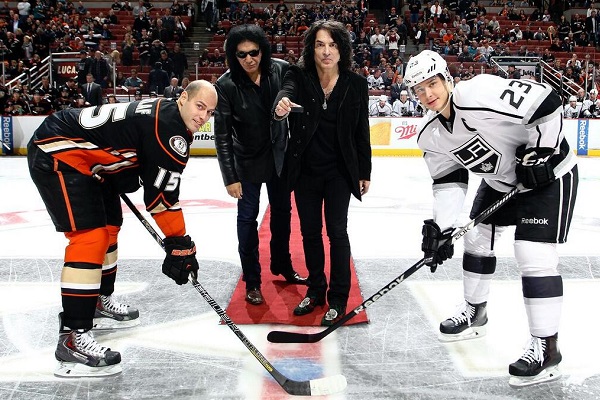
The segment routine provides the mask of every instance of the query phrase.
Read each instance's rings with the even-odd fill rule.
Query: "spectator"
[[[374,32],[370,37],[371,55],[371,61],[376,62],[379,58],[379,57],[383,52],[385,48],[385,42],[386,44],[385,36],[380,32],[380,28],[375,25]]]
[[[92,70],[93,61],[91,57],[88,56],[87,50],[80,50],[80,59],[77,65],[77,83],[81,85],[86,83],[86,77]]]
[[[395,80],[392,84],[390,88],[390,95],[392,104],[398,99],[400,98],[400,95],[402,91],[406,91],[407,90],[407,86],[406,85],[403,81],[403,75],[399,73],[398,75],[397,73]]]
[[[162,19],[158,19],[155,21],[156,25],[152,30],[151,30],[153,39],[165,43],[170,41],[172,36],[172,31],[170,31],[166,28],[164,27]]]
[[[166,98],[178,98],[181,93],[183,92],[183,88],[182,87],[178,85],[178,80],[176,77],[172,77],[170,81],[170,85],[166,88],[165,89],[163,95]]]
[[[385,89],[385,85],[383,79],[381,75],[381,70],[377,68],[377,69],[373,70],[371,75],[368,76],[367,79],[368,86],[370,90],[381,90]]]
[[[29,16],[31,9],[31,5],[28,1],[22,0],[17,3],[18,15],[19,20],[21,24],[26,25],[26,22]]]
[[[162,68],[162,62],[158,61],[154,63],[154,68],[150,72],[148,76],[148,89],[152,92],[159,93],[163,93],[165,89],[169,84],[169,77],[167,73]]]
[[[88,12],[87,8],[84,5],[82,1],[79,1],[77,6],[76,11],[79,15],[86,15]]]
[[[205,21],[206,25],[206,28],[205,28],[207,32],[212,32],[214,26],[213,23],[213,15],[215,11],[215,0],[206,0],[202,2],[202,9],[201,9],[204,14]]]
[[[61,87],[59,93],[61,94],[53,100],[53,108],[57,111],[63,110],[71,107],[74,98],[71,97],[69,88],[66,85]]]
[[[124,86],[129,90],[134,90],[139,88],[143,88],[143,83],[142,79],[138,77],[136,69],[131,69],[131,76],[126,79],[124,83]]]
[[[136,50],[136,46],[131,33],[127,33],[124,35],[124,39],[121,46],[122,64],[124,66],[129,66],[133,65],[133,55]]]
[[[144,6],[144,2],[141,0],[139,0],[137,5],[132,8],[132,15],[136,16],[140,16],[140,14],[145,16],[148,12],[148,9]]]
[[[31,115],[50,115],[54,111],[51,103],[49,99],[44,98],[45,92],[41,89],[33,89],[33,98],[30,104]]]
[[[97,106],[103,104],[103,95],[102,86],[94,81],[94,77],[92,73],[88,73],[86,77],[87,83],[81,86],[81,92],[85,99],[88,104],[92,106]]]
[[[42,90],[44,94],[44,98],[51,100],[55,99],[60,96],[60,92],[54,87],[53,88],[50,84],[49,78],[47,75],[43,75],[41,79],[42,84],[41,86],[41,90]]]
[[[19,116],[26,115],[30,115],[31,112],[28,101],[22,96],[22,91],[18,88],[13,88],[11,97],[5,102],[4,116],[5,115]]]
[[[180,16],[176,16],[175,18],[174,39],[179,43],[181,43],[185,41],[185,37],[187,29],[186,25],[185,24]]]
[[[599,43],[599,35],[600,31],[598,25],[599,20],[597,16],[597,11],[594,9],[590,11],[590,15],[585,19],[585,31],[588,35],[591,43],[595,46]]]
[[[174,35],[176,27],[176,20],[174,15],[172,15],[170,8],[165,8],[164,10],[164,14],[161,18],[160,21],[162,21],[162,26],[169,32],[168,36],[169,40],[173,40]],[[158,24],[158,19],[157,22]]]
[[[166,72],[169,78],[170,79],[173,75],[174,65],[173,61],[169,56],[166,50],[162,50],[160,53],[160,57],[159,61],[160,61],[162,65],[162,69]]]
[[[137,32],[141,34],[143,29],[146,29],[146,31],[150,30],[151,25],[150,22],[146,16],[144,12],[139,12],[133,23],[133,31]]]
[[[178,43],[174,43],[173,51],[169,54],[169,57],[172,61],[173,65],[172,73],[173,71],[173,76],[177,78],[181,82],[183,78],[183,74],[188,67],[188,61],[185,52],[181,51],[181,45]]]
[[[274,41],[271,45],[271,53],[274,54],[284,54],[288,51],[285,45],[281,40],[281,36],[277,35],[274,36]]]
[[[108,94],[107,97],[107,104],[113,104],[120,103],[114,94]]]
[[[90,105],[85,99],[85,97],[81,94],[77,94],[79,95],[76,95],[70,108],[82,108],[89,107]]]
[[[574,69],[572,70],[577,73],[581,71],[581,66],[582,68],[581,62],[578,58],[577,53],[573,53],[571,57],[566,63],[566,67],[570,67]]]
[[[94,77],[95,82],[103,88],[107,88],[111,71],[111,68],[107,61],[103,56],[102,52],[98,51],[95,51],[94,58],[92,63],[91,72]]]
[[[435,0],[434,4],[430,7],[431,18],[433,18],[436,23],[441,16],[442,12],[442,8],[438,0]]]
[[[507,75],[507,79],[520,79],[521,77],[521,75],[519,71],[514,64],[509,64],[508,67]]]
[[[388,54],[394,50],[398,50],[399,48],[399,39],[400,39],[397,31],[397,27],[392,27],[391,29],[386,32],[385,38],[387,46]]]
[[[150,65],[151,51],[151,44],[152,40],[148,33],[146,29],[143,29],[140,37],[138,41],[139,45],[138,49],[140,62],[140,67],[142,67]]]
[[[224,66],[225,64],[225,57],[223,56],[218,48],[213,49],[213,53],[208,55],[209,62],[211,66]]]
[[[150,60],[149,58],[150,65],[154,65],[157,61],[160,61],[161,57],[161,53],[162,51],[167,49],[163,42],[157,39],[156,39],[152,41],[152,44],[149,51],[150,51]]]

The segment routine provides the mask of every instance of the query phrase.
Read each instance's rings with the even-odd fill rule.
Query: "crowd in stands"
[[[581,13],[574,12],[571,17],[551,15],[550,10],[541,8],[539,1],[494,0],[490,2],[463,0],[408,1],[404,13],[391,6],[383,21],[377,21],[365,0],[336,0],[302,4],[288,3],[282,0],[277,3],[227,2],[204,0],[199,3],[207,29],[214,34],[214,44],[200,52],[198,60],[201,76],[214,82],[227,67],[222,49],[223,40],[232,26],[248,23],[260,25],[271,39],[273,55],[295,64],[302,52],[302,34],[312,22],[322,19],[335,19],[345,24],[353,42],[355,71],[367,77],[371,94],[388,96],[390,115],[420,115],[422,108],[417,103],[410,107],[393,106],[407,89],[403,82],[404,61],[411,55],[405,52],[408,43],[419,49],[430,48],[447,58],[456,83],[481,73],[488,73],[510,78],[540,78],[535,75],[522,75],[514,65],[505,70],[490,62],[491,57],[516,57],[518,61],[538,56],[566,80],[584,88],[587,97],[596,84],[593,74],[599,64],[590,55],[600,43],[600,14],[593,3],[575,4],[570,6],[584,6]],[[4,22],[0,36],[0,49],[6,65],[6,79],[12,79],[39,64],[50,52],[79,52],[81,56],[72,101],[75,107],[83,96],[83,105],[90,104],[81,88],[87,81],[88,72],[103,90],[117,86],[131,94],[140,93],[162,95],[169,86],[172,78],[177,78],[179,88],[187,83],[188,60],[180,46],[189,27],[181,19],[195,14],[193,5],[184,1],[174,0],[169,8],[155,9],[147,0],[131,5],[129,1],[117,1],[107,10],[88,10],[84,2],[56,1],[45,0],[34,3],[19,2],[16,9],[11,9],[6,1],[0,9],[0,24]],[[44,112],[38,106],[31,108],[18,104],[36,101],[26,85],[17,85],[17,93],[8,93],[4,87],[0,91],[0,109],[10,115],[39,114]],[[107,41],[116,38],[111,31],[124,30],[117,48],[107,48]],[[60,97],[45,92],[42,98],[55,104]],[[129,15],[131,24],[120,26],[122,13]],[[488,12],[486,5],[494,7],[500,12]],[[115,70],[114,65],[128,67]],[[145,80],[137,76],[142,71]]]
[[[262,26],[272,40],[274,54],[295,64],[302,46],[290,49],[290,38],[299,38],[301,44],[302,33],[312,22],[321,19],[335,19],[345,24],[352,38],[354,49],[355,71],[367,77],[372,95],[386,94],[390,103],[389,114],[394,115],[393,104],[401,98],[400,93],[407,88],[402,83],[404,62],[410,55],[405,52],[407,43],[420,49],[429,48],[443,55],[449,63],[456,83],[467,80],[480,73],[494,74],[508,78],[522,78],[539,79],[539,72],[521,71],[513,64],[504,69],[489,61],[504,57],[514,63],[521,61],[542,60],[553,68],[555,74],[576,87],[583,87],[587,93],[596,87],[594,72],[599,65],[590,56],[600,42],[600,32],[597,28],[600,17],[594,4],[589,2],[570,5],[584,7],[581,13],[573,12],[570,18],[564,15],[551,15],[550,11],[541,7],[541,1],[494,0],[490,2],[463,0],[436,0],[432,2],[409,1],[404,13],[391,6],[383,22],[370,17],[367,2],[339,1],[299,4],[293,7],[280,0],[278,4],[268,4],[261,9],[248,2],[236,4],[214,12],[206,18],[207,29],[215,33],[215,38],[223,38],[231,27],[237,24],[252,23]],[[200,67],[214,71],[214,67],[226,68],[224,59],[217,45],[204,50],[199,58]],[[420,107],[416,103],[411,115],[419,115]],[[496,12],[488,12],[486,5],[494,7]],[[213,72],[212,78],[219,77]],[[223,42],[217,39],[216,44]]]
[[[181,49],[181,45],[189,28],[184,21],[193,18],[194,12],[193,4],[186,1],[173,0],[170,7],[156,8],[147,0],[132,5],[129,1],[115,1],[108,9],[88,8],[83,1],[76,2],[61,0],[41,0],[30,2],[21,0],[15,8],[11,8],[6,0],[0,10],[0,55],[4,64],[4,84],[21,76],[28,78],[11,82],[11,91],[3,84],[0,88],[0,108],[4,115],[46,115],[56,110],[72,107],[95,105],[84,88],[91,73],[93,83],[101,88],[102,102],[115,102],[117,97],[108,95],[108,89],[115,87],[123,88],[134,97],[138,97],[142,92],[151,95],[163,95],[163,91],[170,85],[171,78],[176,78],[183,86],[190,81],[183,78],[188,65],[187,58]],[[65,77],[62,83],[56,73],[54,85],[45,87],[49,77],[45,76],[30,88],[30,75],[50,53],[58,56],[62,53],[78,53],[80,59],[76,66],[77,76]],[[126,80],[134,75],[132,66],[149,70],[146,82],[126,85]]]

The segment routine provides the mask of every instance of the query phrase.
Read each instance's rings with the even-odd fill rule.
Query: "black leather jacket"
[[[218,79],[215,86],[218,94],[218,103],[215,114],[215,142],[218,160],[225,186],[244,180],[256,183],[265,182],[271,178],[275,171],[279,176],[282,170],[287,140],[287,125],[279,124],[274,124],[271,130],[271,106],[280,88],[285,74],[288,68],[288,63],[279,59],[272,59],[270,73],[261,77],[261,84],[262,90],[269,90],[271,103],[267,105],[263,103],[254,83],[247,79],[238,84],[234,83],[229,70]]]

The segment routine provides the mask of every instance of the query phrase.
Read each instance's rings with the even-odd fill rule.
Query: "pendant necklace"
[[[327,110],[327,101],[333,90],[332,88],[331,90],[327,92],[324,89],[324,103],[323,101],[322,108],[323,110]]]
[[[327,110],[327,101],[329,97],[333,91],[337,82],[337,77],[336,77],[332,87],[329,91],[326,91],[326,89],[322,87],[322,88],[324,95],[324,101],[322,105],[322,109],[325,110]]]

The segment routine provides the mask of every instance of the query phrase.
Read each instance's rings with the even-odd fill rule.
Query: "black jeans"
[[[246,289],[261,288],[261,267],[259,259],[259,250],[258,225],[257,221],[262,183],[257,183],[242,181],[243,196],[238,201],[237,228],[238,238],[238,247]],[[266,183],[271,213],[270,227],[271,237],[270,243],[271,271],[275,274],[292,272],[291,256],[289,248],[291,208],[290,194],[281,179],[275,175]]]
[[[346,306],[348,299],[351,282],[350,269],[350,259],[351,253],[350,244],[347,232],[347,220],[351,191],[347,181],[340,173],[326,178],[301,175],[294,190],[296,203],[300,221],[306,265],[309,272],[309,287],[306,295],[320,297],[325,294],[328,286],[324,270],[325,264],[324,246],[322,234],[323,218],[323,209],[327,233],[330,244],[330,279],[327,300],[329,304]]]

